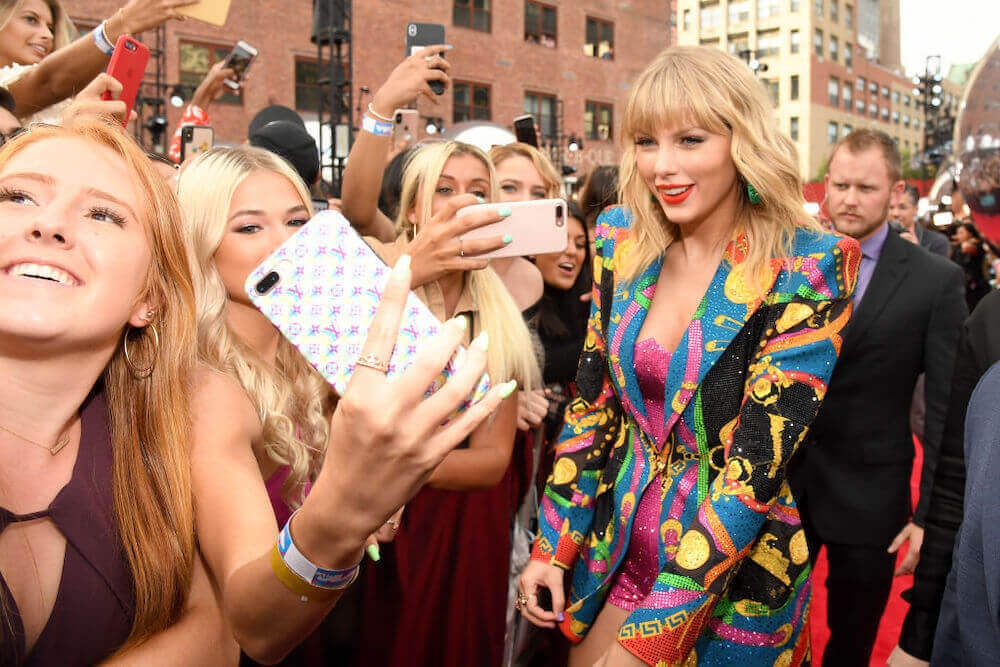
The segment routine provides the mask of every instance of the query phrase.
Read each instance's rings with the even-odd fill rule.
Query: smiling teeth
[[[73,286],[77,283],[69,274],[62,270],[51,266],[29,263],[21,263],[10,268],[8,272],[11,275],[32,277],[46,279],[65,285]]]
[[[662,190],[665,194],[673,196],[681,194],[687,190],[689,186],[682,186],[684,187],[672,188],[666,188]]]

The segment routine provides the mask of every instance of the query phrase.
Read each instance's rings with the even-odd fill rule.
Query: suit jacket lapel
[[[907,258],[902,244],[909,243],[890,231],[886,239],[868,286],[848,325],[845,337],[845,347],[862,337],[868,328],[878,317],[905,277],[906,273]]]

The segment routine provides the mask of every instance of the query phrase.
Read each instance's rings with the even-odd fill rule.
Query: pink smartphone
[[[566,202],[562,199],[547,199],[516,202],[500,202],[469,206],[459,210],[457,216],[464,216],[481,209],[499,209],[508,206],[511,210],[511,215],[501,221],[466,232],[459,237],[463,240],[478,239],[509,235],[513,237],[513,241],[504,247],[478,256],[484,258],[496,258],[542,254],[563,251],[567,245]]]
[[[150,54],[148,47],[127,35],[121,35],[116,42],[115,49],[108,66],[107,73],[122,83],[123,89],[119,99],[125,103],[126,108],[123,125],[127,125],[139,91]],[[110,93],[106,92],[102,94],[102,99],[107,100],[112,99]]]
[[[338,394],[343,394],[359,357],[391,270],[351,227],[349,222],[337,211],[329,210],[319,213],[258,266],[245,281],[245,290],[254,304],[327,380]],[[412,291],[408,297],[396,344],[388,366],[387,376],[392,379],[402,375],[412,364],[417,354],[439,331],[441,323]],[[466,351],[462,347],[428,389],[428,395],[439,389],[464,361]],[[485,373],[462,409],[481,399],[489,389],[489,379]]]

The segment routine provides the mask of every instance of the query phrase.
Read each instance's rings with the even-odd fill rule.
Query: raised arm
[[[108,66],[109,56],[98,48],[92,35],[88,33],[67,46],[48,55],[7,86],[17,103],[17,116],[24,118],[76,94]],[[137,34],[157,26],[169,19],[184,18],[176,12],[177,7],[192,4],[199,0],[131,0],[104,23],[106,36],[113,45],[121,34]]]
[[[441,56],[452,47],[446,45],[428,46],[401,62],[374,95],[367,115],[374,131],[363,131],[358,134],[353,145],[344,171],[341,196],[343,213],[360,234],[374,237],[385,243],[391,243],[396,237],[395,225],[377,207],[383,173],[392,144],[391,122],[395,109],[405,107],[421,96],[438,105],[438,97],[430,88],[430,81],[441,81],[447,86],[450,82],[447,72],[451,65]]]

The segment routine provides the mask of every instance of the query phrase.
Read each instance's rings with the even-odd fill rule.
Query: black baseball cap
[[[248,137],[252,136],[258,132],[261,128],[269,123],[276,121],[286,121],[297,124],[304,129],[305,123],[299,114],[292,109],[281,105],[271,105],[258,112],[250,122],[248,128]]]
[[[320,167],[319,152],[315,141],[303,125],[287,120],[272,120],[249,134],[249,144],[265,149],[285,159],[295,169],[307,186],[311,185],[316,181]]]

